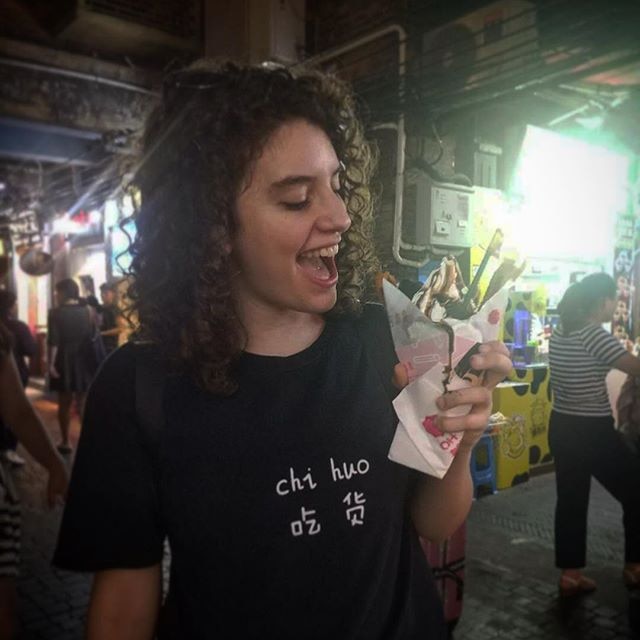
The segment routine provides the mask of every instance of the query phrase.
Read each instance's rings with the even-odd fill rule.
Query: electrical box
[[[415,211],[416,229],[416,243],[436,246],[458,248],[467,248],[471,246],[473,225],[472,220],[474,189],[463,185],[444,183],[439,183],[432,180],[425,174],[416,174],[409,179],[414,188],[410,190],[416,200],[412,205]]]

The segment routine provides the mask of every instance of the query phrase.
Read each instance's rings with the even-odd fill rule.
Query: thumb
[[[407,366],[402,362],[395,365],[392,378],[392,384],[398,389],[402,389],[409,384],[409,374],[407,368]]]

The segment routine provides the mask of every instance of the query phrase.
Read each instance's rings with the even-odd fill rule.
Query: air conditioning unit
[[[456,20],[423,35],[421,51],[420,71],[425,83],[439,92],[443,90],[448,91],[471,90],[487,82],[516,77],[521,69],[536,59],[538,52],[538,35],[536,23],[536,8],[534,3],[524,0],[500,0],[463,16]]]
[[[119,0],[76,0],[65,5],[65,11],[60,11],[46,26],[54,32],[57,42],[64,42],[103,52],[143,57],[170,56],[172,52],[197,52],[201,46],[202,8],[199,0],[138,0],[134,2],[123,2]],[[39,11],[40,17],[47,17],[43,11]]]

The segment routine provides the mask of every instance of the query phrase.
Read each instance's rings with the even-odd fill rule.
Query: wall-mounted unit
[[[462,185],[436,182],[422,172],[407,173],[406,182],[405,200],[407,208],[415,214],[415,241],[420,244],[425,244],[433,247],[466,248],[472,246],[472,221],[474,188]]]
[[[86,49],[122,55],[145,57],[169,57],[177,52],[195,52],[199,50],[202,40],[202,3],[198,0],[137,0],[133,3],[120,0],[63,0],[58,3],[48,3],[43,0],[36,0],[30,4],[29,9],[37,20],[52,32],[58,42],[72,44]]]
[[[305,0],[235,0],[234,2],[218,3],[212,1],[205,3],[204,52],[207,57],[227,57],[258,64],[269,61],[290,65],[299,61],[304,51],[305,43]]]
[[[525,0],[500,0],[463,16],[423,35],[422,41],[421,72],[427,95],[431,91],[447,91],[470,90],[486,82],[516,77],[519,71],[536,59],[538,48],[538,36],[536,22],[536,9],[534,4]]]
[[[249,0],[249,57],[251,62],[258,63],[269,60],[287,64],[294,63],[300,60],[305,44],[305,0]]]

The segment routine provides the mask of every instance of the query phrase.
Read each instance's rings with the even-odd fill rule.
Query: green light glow
[[[522,207],[515,214],[519,220],[512,225],[513,241],[523,255],[563,259],[576,258],[599,261],[610,257],[613,251],[616,213],[626,210],[628,199],[628,177],[630,158],[623,154],[585,141],[533,126],[528,126],[514,176],[512,195],[522,202]]]

